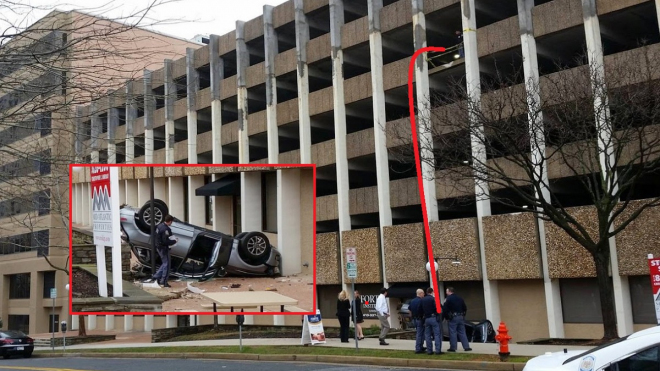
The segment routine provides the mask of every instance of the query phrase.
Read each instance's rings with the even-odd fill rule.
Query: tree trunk
[[[78,336],[87,336],[86,331],[85,325],[84,316],[80,315],[78,317]]]
[[[595,264],[600,297],[601,308],[604,331],[603,340],[608,340],[618,338],[617,322],[613,286],[612,280],[609,276],[609,245],[607,240],[605,240],[604,246],[599,246],[598,251],[594,257]]]

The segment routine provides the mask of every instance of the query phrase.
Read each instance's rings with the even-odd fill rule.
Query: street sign
[[[353,279],[357,278],[357,273],[356,248],[352,247],[348,247],[346,251],[347,273],[347,277]]]
[[[55,299],[57,296],[57,292],[56,288],[51,288],[50,291],[50,297],[51,299]]]
[[[648,254],[648,261],[650,272],[651,284],[656,314],[656,318],[659,325],[660,323],[660,258],[653,258],[653,254]]]

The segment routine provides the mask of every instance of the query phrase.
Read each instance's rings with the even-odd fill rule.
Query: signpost
[[[346,251],[347,277],[351,279],[351,289],[353,300],[353,322],[355,327],[357,325],[356,312],[357,305],[355,297],[355,280],[357,277],[357,259],[356,248],[352,247],[348,247]],[[358,349],[358,345],[357,326],[354,331],[355,343],[356,349]]]
[[[648,254],[648,263],[649,265],[651,282],[657,322],[660,326],[660,258],[654,258],[652,254]]]
[[[119,223],[119,191],[118,168],[107,166],[93,166],[89,169],[91,173],[92,201],[93,237],[96,248],[96,254],[99,290],[99,296],[108,297],[105,255],[105,246],[112,246],[113,297],[123,297],[121,270],[121,233]]]
[[[51,344],[53,352],[54,350],[54,343],[55,345],[54,337],[56,329],[57,323],[55,320],[54,312],[55,310],[55,300],[57,296],[57,289],[55,288],[51,288],[50,291],[50,297],[52,300],[51,322],[52,324],[52,337]]]

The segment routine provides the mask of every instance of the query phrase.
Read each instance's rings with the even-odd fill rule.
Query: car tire
[[[151,226],[151,204],[148,200],[138,212],[136,220],[140,229],[150,230]],[[165,216],[168,215],[169,211],[167,205],[163,201],[158,199],[154,199],[155,226],[159,224],[163,221]]]
[[[257,265],[264,264],[269,258],[271,251],[271,247],[268,239],[262,232],[249,232],[241,237],[239,248],[239,255],[247,264]]]

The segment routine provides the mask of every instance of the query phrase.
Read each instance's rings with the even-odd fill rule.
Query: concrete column
[[[204,197],[195,195],[195,189],[204,186],[204,176],[189,176],[187,180],[188,182],[188,201],[189,213],[188,218],[189,223],[202,226],[206,224],[205,219],[205,212],[204,214],[205,206]]]
[[[369,34],[370,55],[372,86],[372,93],[374,124],[375,150],[378,193],[380,231],[381,258],[383,274],[383,285],[387,287],[384,247],[384,237],[383,228],[392,225],[392,216],[390,202],[390,187],[388,153],[386,145],[386,134],[383,129],[386,123],[385,98],[383,83],[383,55],[380,13],[383,6],[382,0],[367,0],[368,12]],[[399,327],[398,320],[392,315],[389,319],[391,326],[395,328]]]
[[[300,155],[300,164],[308,164],[312,162],[311,157],[311,121],[309,111],[309,80],[307,60],[307,43],[309,40],[309,25],[304,10],[303,0],[294,0],[296,39],[297,73],[298,95],[299,123]]]
[[[198,163],[197,158],[197,113],[196,96],[199,89],[199,75],[194,64],[194,48],[186,48],[187,87],[187,122],[188,144],[188,164],[194,164]]]
[[[169,191],[167,204],[169,209],[169,213],[174,216],[177,216],[182,219],[184,215],[184,178],[180,177],[171,177],[167,179],[169,183],[168,191]]]
[[[238,117],[238,136],[239,158],[239,164],[250,163],[249,156],[248,118],[248,102],[246,82],[246,70],[249,64],[249,55],[244,38],[244,26],[245,22],[241,21],[236,21],[236,28],[237,82],[237,95]]]
[[[218,320],[218,324],[225,324],[226,322],[226,316],[224,315],[218,315],[216,316]]]
[[[107,164],[117,164],[116,145],[116,131],[119,124],[119,117],[118,110],[115,106],[115,99],[113,95],[108,95],[108,102],[107,118],[108,136],[108,157]]]
[[[137,103],[133,93],[133,81],[129,80],[126,84],[126,109],[125,113],[126,119],[126,126],[125,149],[126,153],[125,156],[127,164],[132,164],[135,156],[135,149],[134,126],[137,115]]]
[[[330,0],[329,6],[330,10],[330,27],[333,92],[333,103],[335,138],[336,172],[337,184],[338,212],[340,246],[342,238],[342,232],[351,230],[351,224],[349,204],[349,178],[346,137],[347,133],[346,124],[346,113],[344,87],[342,37],[342,27],[344,23],[344,0]],[[341,275],[343,289],[349,290],[349,286],[344,280],[344,275]],[[340,254],[340,266],[344,267],[344,254]]]
[[[124,332],[128,332],[133,331],[134,321],[134,316],[132,315],[124,315]]]
[[[81,199],[82,209],[81,216],[82,214],[81,223],[84,226],[89,226],[91,223],[91,195],[90,191],[89,184],[84,184],[84,182],[81,186]],[[82,171],[89,171],[86,168]]]
[[[660,0],[655,0],[656,13],[658,21],[658,25],[660,26]]]
[[[150,192],[151,188],[150,179],[146,178],[148,179],[138,179],[138,203],[135,207],[141,207],[145,204],[144,203],[150,200]]]
[[[262,213],[261,172],[255,171],[246,171],[241,173],[241,223],[242,231],[262,230]]]
[[[253,325],[254,323],[254,316],[252,315],[245,315],[245,319],[244,324],[247,325]]]
[[[222,141],[221,137],[222,129],[222,124],[221,113],[222,109],[221,102],[221,85],[224,78],[224,63],[219,54],[218,46],[219,40],[219,35],[210,35],[209,51],[210,71],[211,108],[212,124],[212,148],[213,164],[222,164]],[[216,180],[214,173],[213,180]]]
[[[286,276],[301,273],[301,231],[300,198],[300,169],[286,169],[277,171],[277,200],[278,248],[282,256],[282,275]]]
[[[485,302],[486,316],[494,323],[500,323],[500,309],[497,282],[489,280],[485,260],[485,246],[483,228],[483,218],[491,215],[488,183],[478,180],[475,176],[475,191],[477,207],[477,214],[479,245],[482,263],[481,268],[482,272]],[[477,47],[475,0],[461,0],[461,9],[465,55],[466,81],[469,99],[479,107],[481,96],[479,66]],[[477,137],[472,135],[472,155],[474,163],[486,163],[486,153],[483,144]],[[468,119],[476,122],[475,113],[470,113]]]
[[[427,54],[425,53],[418,56],[415,62],[415,80],[417,111],[416,123],[419,137],[419,141],[424,144],[420,147],[422,161],[421,162],[421,169],[423,177],[423,185],[427,214],[429,222],[439,220],[436,192],[435,165],[433,151],[433,138],[431,120],[431,102],[428,69],[428,65],[426,59]],[[414,47],[416,51],[427,46],[426,35],[426,27],[424,9],[424,0],[412,0],[412,4]]]
[[[164,79],[165,101],[165,164],[174,164],[175,127],[174,122],[174,106],[176,99],[176,86],[174,82],[172,70],[172,59],[164,59]]]
[[[602,181],[607,187],[614,183],[613,188],[608,189],[607,192],[617,193],[617,172],[615,167],[615,149],[611,139],[613,131],[613,127],[608,119],[610,112],[605,77],[604,59],[599,22],[597,11],[596,0],[582,0],[584,25],[594,102],[595,123],[598,134],[599,157]],[[632,309],[628,277],[622,277],[619,273],[619,265],[615,237],[609,239],[611,269],[614,291],[618,333],[620,337],[633,333]]]
[[[166,328],[173,328],[177,327],[177,315],[166,315]]]
[[[126,183],[126,189],[127,187],[126,194],[126,203],[132,206],[138,206],[139,201],[138,200],[138,181],[136,180],[127,180]]]
[[[278,136],[277,113],[277,89],[275,69],[275,57],[278,53],[278,41],[276,32],[273,23],[273,11],[274,7],[269,5],[264,5],[263,10],[264,36],[265,58],[266,90],[266,100],[267,106],[266,110],[267,122],[267,135],[268,163],[274,164],[279,162],[279,149]]]
[[[88,330],[92,330],[96,329],[97,325],[97,316],[95,315],[89,315],[87,316],[88,320],[87,328]]]
[[[79,329],[78,324],[79,316],[77,315],[72,315],[71,324],[70,328],[72,331],[77,330]]]
[[[273,318],[273,322],[274,326],[284,326],[285,324],[285,316],[283,315],[274,315]]]
[[[105,331],[114,331],[115,317],[114,315],[106,314],[105,317]]]
[[[155,104],[155,99],[152,87],[152,71],[145,69],[144,72],[144,116],[145,138],[145,164],[149,164],[153,163],[154,139],[153,127]]]
[[[228,234],[233,234],[233,196],[217,196],[212,198],[214,203],[213,205],[214,209],[213,210],[214,214],[213,219],[213,230]]]
[[[90,142],[91,152],[91,163],[99,163],[99,137],[101,136],[102,124],[99,115],[97,111],[97,104],[93,101],[90,106],[91,122],[91,138]]]
[[[154,315],[145,315],[144,318],[144,331],[147,332],[151,332],[153,328],[154,324]]]
[[[545,140],[543,122],[543,115],[541,108],[540,87],[536,45],[534,36],[532,15],[531,11],[534,5],[534,0],[518,0],[518,14],[523,60],[523,66],[526,84],[527,103],[529,108],[528,115],[529,127],[533,137],[531,144],[533,160],[536,165],[534,175],[543,189],[541,196],[537,193],[535,197],[543,197],[546,201],[550,200],[549,190],[547,188],[548,183],[547,166],[545,159]],[[558,279],[553,280],[550,276],[546,242],[545,237],[545,224],[542,219],[537,218],[541,256],[549,334],[550,338],[564,338],[563,316],[559,283]]]
[[[83,154],[83,136],[82,134],[83,130],[82,117],[81,119],[82,113],[82,108],[77,105],[75,112],[75,117],[74,121],[75,127],[75,140],[74,145],[75,163],[82,163],[84,155]]]
[[[125,182],[123,181],[119,181],[120,200],[120,205],[126,203],[126,191]],[[121,169],[120,170],[121,172]]]
[[[154,181],[154,187],[155,185],[154,194],[154,198],[162,200],[166,202],[169,196],[169,192],[168,191],[169,185],[168,178],[155,178]]]

